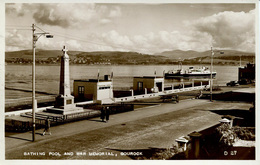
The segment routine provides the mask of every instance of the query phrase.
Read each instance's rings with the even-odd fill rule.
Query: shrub
[[[236,133],[237,137],[243,140],[255,140],[255,136],[252,132],[252,130],[251,132],[248,128],[240,127],[237,126],[232,128],[235,133]]]
[[[217,131],[220,138],[219,142],[224,145],[228,146],[232,146],[235,141],[237,137],[235,132],[231,129],[230,130],[229,124],[222,124],[222,125],[216,128],[216,132]]]

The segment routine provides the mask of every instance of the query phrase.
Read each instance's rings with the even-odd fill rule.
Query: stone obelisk
[[[70,82],[69,63],[69,56],[67,53],[68,50],[67,50],[65,46],[62,48],[63,53],[61,57],[60,78],[59,94],[56,98],[54,108],[48,108],[47,111],[50,112],[64,114],[68,114],[75,113],[83,111],[83,108],[79,107],[76,107],[75,103],[74,105],[74,96],[71,95],[70,86]]]
[[[61,57],[60,77],[59,95],[56,99],[56,103],[55,106],[56,107],[67,109],[74,105],[74,98],[71,94],[70,87],[70,81],[69,64],[69,57],[67,53],[68,50],[67,50],[65,46],[64,46],[62,50],[63,51],[63,55]]]

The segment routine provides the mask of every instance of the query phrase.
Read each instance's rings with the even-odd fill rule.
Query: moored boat
[[[167,73],[164,74],[164,76],[167,80],[168,77],[168,79],[173,78],[197,78],[195,77],[202,78],[210,78],[211,76],[211,70],[210,72],[209,68],[204,67],[200,68],[189,67],[189,69],[185,70],[181,69],[175,70],[171,70]],[[213,79],[216,75],[216,72],[213,71],[212,73],[212,77]]]

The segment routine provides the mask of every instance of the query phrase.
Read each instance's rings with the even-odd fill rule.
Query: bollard
[[[191,133],[187,136],[190,136],[191,140],[191,151],[189,157],[192,158],[198,159],[200,155],[200,137],[203,135],[195,131]]]
[[[183,152],[186,151],[187,147],[187,143],[190,141],[185,137],[183,136],[175,140],[177,142],[178,150],[181,150],[182,148]]]

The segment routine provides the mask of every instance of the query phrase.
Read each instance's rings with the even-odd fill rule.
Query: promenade
[[[42,129],[36,131],[36,142],[31,142],[32,135],[31,132],[11,134],[6,133],[5,142],[6,154],[5,152],[6,159],[111,159],[115,160],[122,159],[135,159],[132,157],[123,153],[136,152],[144,153],[153,148],[169,148],[175,143],[175,139],[181,136],[186,135],[194,131],[199,131],[205,129],[218,123],[222,116],[215,111],[232,110],[248,110],[251,104],[235,102],[219,102],[221,101],[210,102],[207,100],[193,100],[181,100],[179,104],[165,103],[158,105],[137,109],[134,111],[112,115],[108,123],[100,122],[100,118],[94,118],[65,124],[57,126],[51,128],[52,135],[41,136]],[[63,155],[69,152],[69,155]]]

